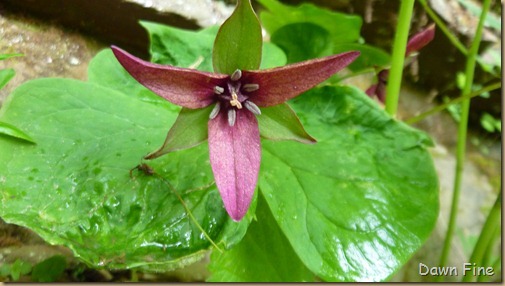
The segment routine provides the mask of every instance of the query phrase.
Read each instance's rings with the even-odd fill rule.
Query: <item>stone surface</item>
[[[13,89],[28,80],[43,77],[64,77],[85,80],[86,78],[87,65],[91,58],[104,46],[91,39],[70,31],[65,31],[60,28],[28,18],[14,16],[3,13],[0,16],[0,51],[3,53],[21,53],[23,56],[0,61],[0,69],[7,68],[13,68],[16,72],[16,76],[9,82],[7,86],[0,90],[0,104]]]

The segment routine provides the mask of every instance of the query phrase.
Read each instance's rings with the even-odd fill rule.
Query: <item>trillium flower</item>
[[[408,57],[417,52],[433,40],[435,33],[435,25],[431,24],[425,29],[411,37],[408,41],[406,48],[405,57]],[[389,74],[389,69],[381,69],[377,74],[377,83],[372,85],[366,90],[366,94],[370,97],[376,96],[381,103],[385,103],[386,91],[386,87]],[[406,64],[407,66],[410,62]]]
[[[260,134],[257,117],[262,116],[262,108],[279,105],[319,84],[352,62],[360,52],[349,52],[266,70],[248,71],[236,70],[230,75],[198,71],[198,70],[155,64],[141,60],[113,45],[112,50],[119,62],[138,82],[170,102],[184,107],[169,133],[163,147],[145,158],[152,159],[170,151],[185,148],[196,145],[200,139],[183,139],[185,146],[179,146],[174,136],[188,136],[191,131],[185,128],[200,128],[191,125],[192,119],[187,114],[196,109],[205,110],[208,121],[208,138],[210,161],[215,180],[226,209],[231,218],[237,221],[241,220],[248,210],[257,182],[261,157]],[[306,142],[316,142],[309,135]]]

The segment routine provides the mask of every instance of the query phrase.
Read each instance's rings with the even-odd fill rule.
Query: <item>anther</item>
[[[233,81],[237,81],[241,78],[242,74],[241,70],[237,69],[238,70],[235,70],[232,74],[230,78]]]
[[[243,85],[243,90],[246,92],[251,92],[255,91],[259,89],[259,84],[247,84]]]
[[[257,105],[252,102],[248,100],[244,102],[245,107],[251,112],[256,115],[261,115],[261,111]]]
[[[239,100],[238,102],[238,97],[235,90],[233,88],[231,91],[232,100],[230,101],[230,105],[239,108],[237,109],[242,109],[242,105],[241,104]]]
[[[222,94],[224,92],[224,88],[219,86],[215,86],[214,89],[214,93],[217,94]]]
[[[209,116],[209,119],[214,119],[218,114],[220,110],[220,104],[218,101],[212,110]]]
[[[229,126],[233,127],[235,125],[236,117],[236,110],[232,108],[233,109],[229,109],[228,114],[228,120]]]

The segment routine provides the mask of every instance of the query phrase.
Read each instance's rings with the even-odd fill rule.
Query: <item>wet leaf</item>
[[[208,281],[215,282],[313,282],[315,277],[303,264],[295,253],[274,219],[264,199],[260,195],[256,212],[257,220],[252,222],[246,235],[242,241],[230,250],[224,253],[213,252],[211,258],[211,262],[209,266],[209,270],[212,274]]]
[[[221,26],[215,40],[212,56],[214,71],[219,73],[231,75],[236,69],[245,70],[255,70],[260,67],[262,46],[262,40],[261,27],[258,19],[251,6],[250,0],[238,0],[236,8],[232,14]]]
[[[4,122],[0,122],[0,134],[5,135],[24,140],[31,143],[35,143],[35,142],[31,137],[21,130],[14,126],[10,124]]]
[[[297,254],[306,266],[325,281],[383,281],[397,271],[420,247],[433,229],[438,213],[438,183],[432,160],[426,148],[432,144],[427,135],[391,118],[361,91],[347,87],[328,87],[310,91],[292,101],[292,106],[300,117],[307,131],[317,139],[318,143],[310,145],[287,141],[280,142],[264,141],[259,187],[269,205],[275,219]]]
[[[173,190],[177,190],[199,223],[212,239],[228,247],[240,240],[251,218],[251,213],[240,223],[232,223],[224,209],[210,169],[207,145],[172,153],[148,163],[155,175],[132,169],[140,163],[141,158],[162,144],[167,131],[180,110],[169,103],[148,99],[152,94],[137,87],[130,93],[125,87],[133,85],[132,79],[114,71],[118,64],[104,58],[113,57],[110,51],[104,51],[90,65],[90,83],[67,79],[40,79],[25,83],[12,93],[2,108],[0,119],[14,124],[34,137],[37,145],[23,145],[10,138],[0,139],[0,216],[6,221],[31,228],[50,243],[66,245],[83,261],[94,267],[121,268],[141,267],[162,271],[183,266],[202,258],[211,245],[187,214]],[[102,79],[93,74],[96,70],[110,75]]]
[[[155,63],[172,65],[186,68],[191,67],[203,71],[212,72],[212,46],[218,29],[217,25],[198,31],[183,30],[168,26],[141,20],[141,25],[147,30],[150,40],[150,47],[151,61]]]

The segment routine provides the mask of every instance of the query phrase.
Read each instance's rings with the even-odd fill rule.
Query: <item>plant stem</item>
[[[392,58],[392,63],[389,75],[387,88],[386,89],[386,104],[385,109],[391,116],[395,117],[397,112],[403,69],[404,65],[404,61],[408,36],[412,14],[413,12],[414,0],[402,0],[400,6],[400,11],[393,45]]]
[[[458,38],[451,33],[448,28],[445,24],[443,20],[438,17],[436,13],[430,8],[426,1],[427,0],[419,0],[418,2],[422,5],[426,12],[432,19],[437,25],[442,32],[446,35],[449,40],[459,51],[465,55],[467,55],[468,51],[464,45],[460,42]]]
[[[448,227],[445,240],[440,259],[439,266],[445,266],[450,249],[456,221],[460,194],[466,147],[467,130],[470,101],[471,100],[467,99],[462,102],[461,113],[461,117],[458,129],[458,138],[456,154],[456,165],[454,187]],[[476,32],[467,56],[466,67],[465,71],[466,79],[465,85],[462,91],[462,95],[470,94],[474,76],[477,55],[481,40],[484,21],[490,6],[490,0],[484,0],[483,7]],[[435,280],[441,281],[444,276],[437,276]]]
[[[413,124],[418,122],[433,114],[441,111],[447,108],[448,106],[459,103],[465,100],[468,100],[472,98],[480,95],[486,92],[489,92],[501,88],[501,81],[496,83],[492,84],[464,96],[461,96],[452,100],[448,102],[437,106],[429,110],[418,115],[405,120],[403,121],[408,124]]]
[[[492,258],[494,258],[493,251],[496,246],[496,241],[499,240],[501,241],[501,227],[497,226],[498,227],[495,227],[494,231],[486,249],[480,265],[491,266],[492,268],[493,263]],[[485,282],[490,280],[488,276],[482,275],[481,275],[477,277],[477,282]],[[496,269],[498,268],[494,268],[492,269]]]
[[[478,240],[475,246],[469,262],[474,263],[478,266],[486,266],[481,264],[483,259],[485,252],[488,247],[492,242],[494,231],[499,227],[501,215],[501,204],[502,196],[501,192],[500,192],[490,212],[487,217],[486,221],[481,232]],[[463,282],[473,282],[476,277],[472,275],[464,275],[462,281]]]

